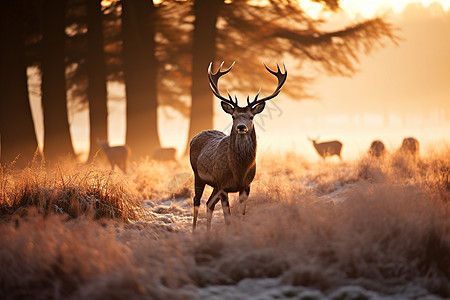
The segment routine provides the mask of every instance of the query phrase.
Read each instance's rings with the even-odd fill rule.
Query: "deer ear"
[[[256,106],[252,108],[252,113],[255,115],[260,113],[264,110],[265,106],[265,102],[262,102],[256,105]]]
[[[229,114],[233,114],[234,108],[229,104],[223,101],[222,100],[221,105],[222,109],[227,113]]]

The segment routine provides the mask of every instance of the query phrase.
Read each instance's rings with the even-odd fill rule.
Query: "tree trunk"
[[[190,124],[188,136],[188,141],[185,153],[188,154],[190,140],[201,131],[213,128],[213,100],[207,77],[207,70],[209,63],[214,60],[216,52],[216,40],[217,32],[216,25],[218,16],[223,0],[195,0],[194,5],[194,9],[195,19],[194,24],[193,47],[192,79],[191,96],[191,103]]]
[[[103,40],[102,23],[101,0],[87,0],[87,19],[88,31],[87,35],[88,41],[87,71],[88,75],[88,88],[87,92],[89,103],[90,131],[90,149],[88,161],[91,161],[98,150],[97,140],[107,141],[107,120],[108,116],[107,107],[107,97],[106,72]]]
[[[1,146],[1,164],[9,163],[19,156],[15,164],[18,167],[25,167],[32,158],[37,148],[37,141],[31,112],[28,91],[25,59],[24,36],[24,0],[4,1],[0,13],[0,54],[0,124]]]
[[[158,69],[155,54],[155,46],[154,37],[155,33],[154,20],[155,7],[152,1],[144,0],[122,0],[122,20],[124,77],[126,86],[127,108],[127,119],[126,140],[132,151],[132,158],[134,159],[152,155],[155,149],[160,148],[157,123],[157,73]]]
[[[74,154],[70,133],[68,117],[65,75],[65,16],[66,0],[44,0],[43,9],[43,25],[42,60],[41,68],[42,74],[42,100],[44,119],[44,154],[46,159],[51,161],[61,157]]]

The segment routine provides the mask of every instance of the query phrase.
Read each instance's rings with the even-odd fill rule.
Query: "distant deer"
[[[318,143],[317,144],[317,139],[315,139],[307,138],[312,142],[314,147],[319,155],[325,160],[327,156],[328,157],[330,156],[336,155],[338,156],[341,161],[342,159],[341,154],[342,144],[341,142],[336,140]]]
[[[97,141],[98,145],[102,148],[105,153],[112,168],[114,170],[116,164],[125,174],[126,170],[131,153],[131,149],[126,145],[114,146],[110,147],[107,141]]]
[[[283,74],[277,62],[277,72],[273,71],[264,64],[268,72],[276,76],[278,80],[278,84],[275,90],[271,95],[258,100],[261,89],[251,103],[247,96],[247,106],[243,107],[238,106],[238,101],[235,95],[235,102],[227,90],[228,99],[220,94],[218,83],[219,78],[229,72],[233,68],[234,62],[227,70],[222,71],[223,61],[216,73],[211,73],[211,62],[208,69],[208,76],[213,94],[221,100],[221,106],[224,111],[232,116],[233,123],[229,137],[218,130],[207,130],[196,135],[190,142],[190,161],[194,174],[195,186],[193,228],[195,230],[197,223],[198,212],[202,195],[206,184],[214,188],[207,202],[207,231],[211,229],[211,221],[215,205],[221,200],[226,225],[231,224],[228,192],[239,192],[239,199],[242,214],[245,214],[246,202],[250,192],[250,185],[254,178],[256,170],[256,161],[255,163],[257,145],[255,129],[252,118],[263,111],[265,107],[265,102],[277,96],[286,80],[287,72],[285,64]]]
[[[401,152],[409,154],[413,156],[414,157],[418,157],[419,153],[419,143],[417,139],[413,137],[408,137],[403,139],[402,144],[400,150]]]
[[[371,145],[368,152],[372,157],[374,157],[378,158],[384,155],[386,151],[385,148],[385,146],[383,142],[379,140],[374,140],[371,144]]]
[[[161,161],[177,161],[176,158],[176,149],[171,147],[169,148],[159,148],[155,150],[152,156],[153,161],[154,160]]]

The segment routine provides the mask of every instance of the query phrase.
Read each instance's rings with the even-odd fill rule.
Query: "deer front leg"
[[[193,223],[193,230],[195,230],[197,225],[198,212],[201,200],[202,195],[205,187],[205,183],[197,176],[195,176],[195,184],[194,182],[195,188],[195,195],[193,201],[194,206]]]
[[[221,192],[218,188],[214,188],[213,191],[206,204],[207,204],[207,231],[210,231],[211,226],[211,222],[214,209],[219,199],[220,196],[221,198]]]
[[[228,195],[225,191],[224,193],[223,191],[221,199],[221,203],[223,211],[225,221],[226,225],[230,225],[231,223],[231,215],[230,208],[229,204]]]
[[[240,205],[239,205],[242,215],[245,215],[246,211],[246,207],[247,201],[250,191],[250,186],[249,186],[243,190],[239,192],[239,201]]]

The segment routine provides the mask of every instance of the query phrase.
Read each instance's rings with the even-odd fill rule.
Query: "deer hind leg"
[[[195,184],[194,182],[195,188],[195,195],[193,199],[194,208],[193,223],[193,230],[195,230],[197,225],[198,212],[202,195],[205,187],[205,182],[204,182],[197,176],[195,176]]]
[[[125,163],[122,163],[118,164],[119,168],[123,171],[124,174],[126,174],[126,164]]]
[[[214,188],[213,191],[206,204],[207,204],[207,230],[209,231],[211,227],[211,222],[214,209],[219,199],[222,195],[222,191],[217,188]]]
[[[250,192],[250,186],[249,186],[243,190],[239,192],[239,198],[240,208],[242,215],[245,215],[246,211],[247,200]]]
[[[230,225],[231,223],[231,217],[230,219],[231,214],[230,209],[228,197],[228,194],[224,192],[222,192],[221,199],[221,203],[223,211],[225,221],[226,225]]]

